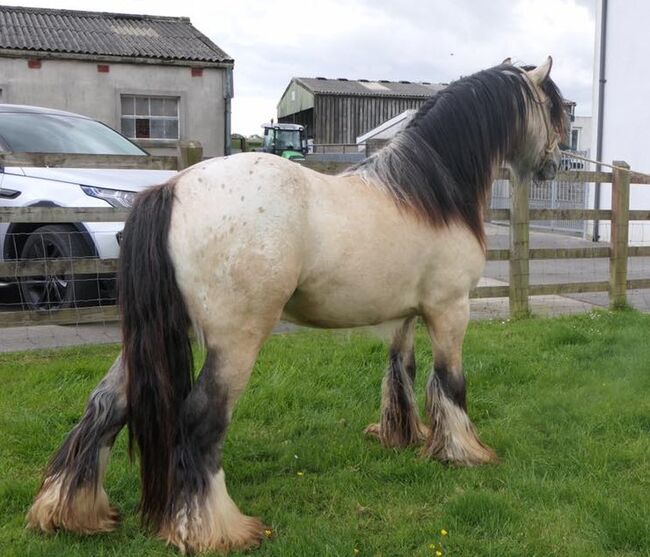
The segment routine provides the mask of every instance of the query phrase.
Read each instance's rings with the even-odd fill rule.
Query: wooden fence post
[[[511,318],[520,318],[529,316],[529,302],[528,298],[529,286],[529,199],[530,178],[522,183],[511,173],[510,179],[511,199],[510,226],[509,303]]]
[[[200,141],[190,140],[188,141],[180,141],[178,145],[178,170],[182,170],[203,160],[203,149]]]
[[[619,309],[626,306],[628,250],[629,225],[630,177],[629,166],[625,161],[614,161],[613,165],[623,169],[614,168],[612,178],[612,193],[611,204],[612,208],[610,266],[610,288],[609,295],[610,309]]]

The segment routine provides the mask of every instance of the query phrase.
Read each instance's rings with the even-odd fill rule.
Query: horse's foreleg
[[[264,527],[258,519],[242,514],[228,494],[222,463],[222,452],[224,440],[235,403],[248,381],[259,347],[258,343],[238,342],[224,350],[209,347],[207,357],[198,379],[181,410],[178,439],[173,460],[175,468],[174,492],[158,534],[167,542],[177,546],[182,552],[221,551],[241,550],[258,545],[262,541]]]
[[[395,333],[391,343],[390,350],[389,364],[382,385],[382,397],[380,422],[367,427],[365,432],[378,438],[385,447],[406,447],[421,442],[425,435],[425,428],[420,424],[413,386],[416,372],[414,344],[414,334],[415,318],[408,318]]]
[[[27,526],[47,532],[64,529],[78,533],[87,534],[110,531],[116,527],[119,517],[117,510],[109,505],[108,498],[102,484],[111,448],[117,435],[124,425],[126,420],[125,375],[120,356],[90,396],[84,415],[52,458],[45,472],[43,482],[27,516]]]
[[[462,366],[462,344],[469,319],[469,300],[461,300],[441,314],[424,315],[435,352],[434,367],[428,381],[426,395],[426,411],[430,421],[431,429],[423,451],[424,455],[455,465],[470,466],[499,461],[496,454],[481,441],[467,413],[465,377]]]

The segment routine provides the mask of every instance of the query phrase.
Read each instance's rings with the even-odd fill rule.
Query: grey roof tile
[[[188,18],[124,14],[0,6],[0,48],[89,55],[131,57],[210,62],[233,62],[232,58],[193,26]]]
[[[363,96],[418,97],[428,97],[445,87],[440,84],[380,80],[382,81],[315,78],[294,77],[293,80],[299,83],[314,94],[348,95]]]

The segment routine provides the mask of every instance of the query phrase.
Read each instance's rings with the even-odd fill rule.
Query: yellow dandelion
[[[266,529],[264,530],[264,534],[267,538],[271,539],[273,535],[273,531],[270,529]]]
[[[297,471],[297,476],[304,476],[304,472],[300,471],[298,473]]]
[[[441,529],[440,533],[442,536],[446,536],[448,534],[447,530],[443,529]]]
[[[443,555],[443,553],[439,550],[437,550],[435,554],[436,554],[437,557],[442,557]]]
[[[356,548],[354,548],[353,551],[354,555],[358,555],[360,554],[360,550]]]

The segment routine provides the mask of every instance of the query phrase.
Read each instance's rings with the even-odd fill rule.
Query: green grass
[[[470,413],[484,440],[498,451],[502,464],[474,469],[453,469],[418,457],[416,450],[388,451],[362,435],[362,429],[378,416],[380,386],[386,356],[383,344],[372,338],[349,333],[308,332],[273,337],[263,349],[250,386],[239,405],[226,444],[224,462],[230,493],[244,512],[262,517],[273,530],[273,540],[265,542],[255,556],[352,556],[356,547],[361,555],[396,556],[432,556],[444,527],[445,556],[626,556],[650,554],[650,317],[628,311],[565,318],[511,322],[472,323],[465,344]],[[81,414],[87,395],[115,357],[117,346],[0,355],[0,556],[163,556],[177,553],[141,530],[135,513],[138,496],[137,469],[127,461],[124,433],[118,440],[106,481],[108,494],[124,515],[124,522],[114,534],[85,538],[63,533],[48,537],[24,530],[23,519],[39,483],[42,467]],[[418,331],[419,395],[432,362],[425,333]]]

